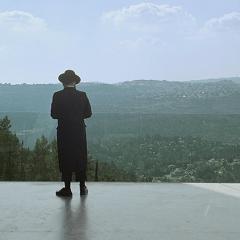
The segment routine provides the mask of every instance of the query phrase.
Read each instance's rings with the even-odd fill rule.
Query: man
[[[72,195],[70,184],[71,184],[73,172],[75,175],[75,179],[80,182],[80,195],[84,195],[88,194],[88,190],[85,184],[86,179],[87,161],[87,145],[85,124],[84,119],[91,117],[92,113],[90,104],[87,96],[85,92],[76,89],[76,84],[80,83],[81,79],[73,70],[66,70],[64,73],[59,75],[58,79],[63,85],[64,89],[56,92],[53,95],[51,107],[51,117],[54,119],[58,119],[57,136],[57,142],[59,166],[60,171],[62,175],[61,178],[65,183],[65,187],[55,193],[56,195],[62,197],[71,197]]]

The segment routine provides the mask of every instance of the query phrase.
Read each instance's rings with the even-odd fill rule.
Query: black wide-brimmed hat
[[[73,70],[66,70],[65,72],[59,75],[58,80],[64,84],[69,84],[75,82],[77,85],[81,80],[81,79],[78,75],[77,76]]]

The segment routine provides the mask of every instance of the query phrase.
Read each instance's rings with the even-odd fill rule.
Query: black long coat
[[[79,175],[81,179],[86,179],[87,155],[87,148],[86,131],[85,126],[84,119],[91,117],[92,113],[90,104],[87,96],[85,92],[77,90],[75,87],[67,87],[62,90],[54,93],[51,106],[51,115],[53,119],[58,119],[57,136],[58,157],[59,163],[59,168],[62,175],[66,175],[70,173],[74,172]]]

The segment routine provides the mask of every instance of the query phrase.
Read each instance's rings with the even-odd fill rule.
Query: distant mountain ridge
[[[226,77],[224,78],[213,78],[207,79],[193,80],[190,82],[198,82],[207,83],[212,82],[227,81],[232,81],[236,83],[240,83],[240,77]]]
[[[139,80],[127,81],[119,83],[110,84],[104,83],[82,83],[76,87],[87,92],[93,107],[93,112],[102,113],[153,113],[196,114],[208,114],[212,113],[219,114],[240,114],[239,104],[240,100],[240,78],[222,78],[220,79],[211,79],[180,82],[175,82],[163,80]],[[49,113],[52,96],[53,92],[63,89],[61,84],[21,84],[17,85],[5,84],[0,84],[0,112],[28,112]]]

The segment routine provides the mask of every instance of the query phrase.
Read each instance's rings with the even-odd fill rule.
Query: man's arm
[[[85,120],[85,118],[90,118],[92,114],[91,106],[88,98],[85,92],[85,104],[83,116]]]
[[[51,117],[54,119],[58,119],[60,118],[60,114],[58,106],[56,99],[56,93],[54,93],[53,96],[51,106]]]

